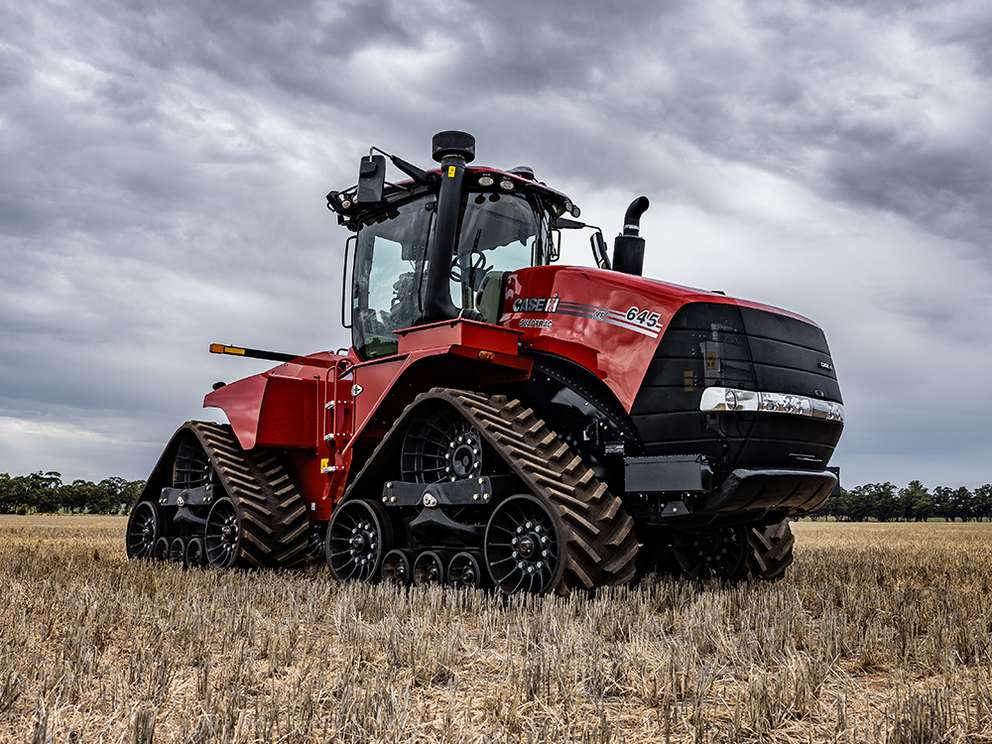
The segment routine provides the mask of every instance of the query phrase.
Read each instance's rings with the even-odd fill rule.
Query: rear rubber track
[[[750,580],[759,579],[774,581],[782,578],[794,559],[794,539],[789,520],[786,519],[778,523],[762,527],[751,527],[746,530],[747,546],[743,578]]]
[[[196,435],[226,493],[236,504],[241,514],[241,537],[238,565],[253,568],[292,568],[302,566],[307,557],[309,526],[305,502],[275,452],[267,450],[251,451],[243,450],[229,425],[190,420],[184,427]]]
[[[482,436],[533,494],[557,512],[563,526],[562,542],[565,564],[562,578],[553,591],[566,595],[572,590],[624,585],[632,582],[636,572],[636,558],[639,548],[632,520],[624,509],[621,498],[611,493],[606,486],[533,410],[516,399],[446,388],[435,388],[420,395],[405,409],[356,477],[345,496],[347,498],[368,480],[373,480],[377,456],[394,436],[412,410],[433,400],[448,404],[475,426]]]

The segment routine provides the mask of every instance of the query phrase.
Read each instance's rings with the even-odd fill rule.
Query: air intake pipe
[[[435,218],[434,237],[428,249],[428,263],[422,322],[431,322],[456,317],[459,311],[452,301],[450,286],[450,270],[458,238],[458,223],[461,204],[465,167],[475,158],[475,138],[468,133],[457,131],[445,131],[434,135],[432,139],[433,159],[440,163],[440,184]]]
[[[631,202],[625,213],[622,233],[615,238],[612,267],[616,271],[636,275],[642,275],[645,245],[645,240],[639,236],[640,222],[641,217],[650,205],[647,196],[640,196]]]

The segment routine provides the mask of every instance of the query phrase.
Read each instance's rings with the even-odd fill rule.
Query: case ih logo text
[[[512,307],[515,313],[550,313],[586,318],[629,330],[653,338],[657,338],[661,327],[660,313],[632,305],[625,311],[563,300],[557,295],[550,297],[531,298],[519,297],[514,300]],[[524,319],[519,322],[519,328],[550,328],[550,322],[546,325]]]
[[[556,294],[555,296],[544,298],[517,298],[513,304],[513,312],[545,312],[552,313],[556,312],[559,304],[559,298]]]

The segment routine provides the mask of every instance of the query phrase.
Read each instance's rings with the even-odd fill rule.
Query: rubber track
[[[752,527],[747,531],[748,549],[745,565],[746,579],[760,579],[773,581],[781,578],[794,559],[794,539],[789,520],[785,519],[781,522],[763,527]]]
[[[229,425],[198,421],[188,421],[183,428],[194,433],[205,452],[228,496],[236,502],[241,513],[241,540],[237,565],[254,568],[292,568],[300,565],[306,560],[309,526],[305,501],[274,451],[268,450],[244,451]]]
[[[364,484],[365,476],[375,468],[377,456],[414,408],[432,400],[446,403],[475,425],[488,443],[523,481],[533,494],[558,511],[565,529],[563,552],[565,563],[562,579],[555,588],[556,593],[567,594],[572,590],[629,584],[635,577],[635,561],[639,548],[632,519],[628,516],[619,497],[612,494],[585,464],[533,411],[518,400],[496,395],[441,388],[435,388],[418,396],[395,422],[349,487],[345,499]]]

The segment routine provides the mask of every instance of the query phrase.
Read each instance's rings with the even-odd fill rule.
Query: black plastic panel
[[[828,355],[829,351],[823,332],[817,327],[808,323],[786,316],[770,312],[746,308],[740,308],[745,331],[749,336],[784,341],[797,345],[801,345]]]
[[[681,455],[702,454],[709,458],[720,475],[736,468],[799,468],[822,469],[829,460],[843,427],[837,423],[775,413],[704,413],[698,410],[703,389],[714,386],[799,394],[827,400],[842,401],[825,336],[818,327],[784,315],[725,304],[693,303],[682,308],[669,322],[631,410],[632,420],[644,444],[645,455]]]

